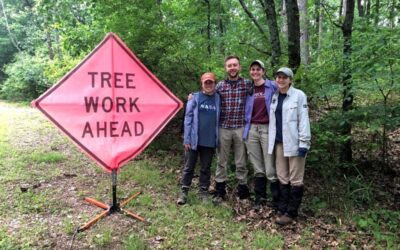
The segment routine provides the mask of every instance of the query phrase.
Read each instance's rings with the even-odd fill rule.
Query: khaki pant
[[[271,182],[277,181],[276,170],[274,164],[274,159],[273,155],[268,154],[268,124],[251,124],[249,132],[248,138],[245,142],[249,159],[253,166],[254,170],[255,177],[265,177]]]
[[[285,157],[283,151],[283,143],[276,143],[274,149],[276,160],[276,166],[277,174],[279,181],[283,184],[289,184],[292,186],[302,186],[303,182],[305,167],[305,158],[295,156],[293,157]]]
[[[225,182],[227,179],[227,170],[230,152],[233,144],[235,166],[236,164],[236,177],[240,184],[247,184],[247,178],[248,170],[246,166],[246,155],[245,146],[242,138],[243,128],[233,129],[229,129],[219,128],[219,146],[217,151],[218,159],[218,164],[215,177],[216,182]]]

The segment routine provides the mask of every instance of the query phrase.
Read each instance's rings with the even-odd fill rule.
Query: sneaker
[[[293,221],[293,217],[292,219],[289,215],[285,214],[277,218],[275,222],[280,225],[283,226],[291,224]]]
[[[177,202],[178,205],[182,205],[186,204],[187,200],[188,192],[189,191],[185,189],[181,189]]]

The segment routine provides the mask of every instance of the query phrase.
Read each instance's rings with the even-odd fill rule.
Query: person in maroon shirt
[[[250,65],[250,73],[254,86],[253,94],[248,96],[246,100],[245,117],[245,125],[243,133],[243,139],[245,143],[250,162],[253,166],[255,175],[254,182],[255,202],[254,209],[259,210],[266,201],[266,193],[267,179],[269,180],[272,197],[272,203],[274,210],[278,210],[279,192],[279,183],[277,178],[273,155],[268,154],[268,137],[269,115],[270,107],[272,96],[277,89],[275,82],[264,78],[265,74],[265,70],[264,63],[259,60],[255,60]]]

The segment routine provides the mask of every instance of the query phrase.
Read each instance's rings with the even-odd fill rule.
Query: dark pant
[[[197,160],[198,154],[200,157],[200,171],[199,186],[204,189],[208,189],[210,183],[211,173],[211,169],[210,171],[213,156],[215,152],[214,148],[198,146],[196,150],[190,150],[186,151],[185,159],[185,163],[182,174],[181,183],[182,187],[190,187],[194,173],[194,171]]]

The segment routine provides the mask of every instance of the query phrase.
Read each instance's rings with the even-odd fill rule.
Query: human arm
[[[308,110],[307,98],[305,94],[301,91],[299,95],[298,110],[298,116],[299,120],[298,120],[299,142],[299,149],[302,148],[306,149],[308,151],[310,147],[311,141],[311,137],[310,124]]]
[[[191,132],[193,124],[194,115],[194,111],[196,104],[195,98],[193,97],[187,102],[185,115],[184,120],[184,146],[186,150],[191,149]]]

